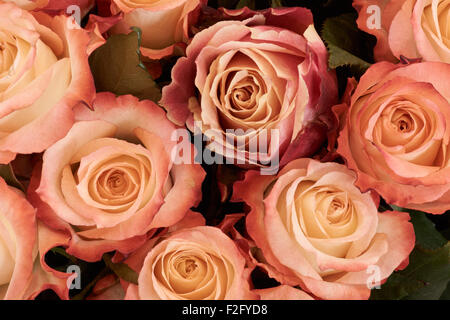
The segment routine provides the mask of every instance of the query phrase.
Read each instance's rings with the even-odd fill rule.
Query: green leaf
[[[439,299],[445,291],[450,280],[450,245],[440,232],[437,231],[433,222],[428,218],[426,213],[423,212],[391,205],[392,209],[398,211],[407,212],[410,214],[416,237],[416,246],[411,255],[408,267],[400,272],[395,272],[381,288],[380,290],[372,290],[371,299],[405,299],[409,300],[428,299]]]
[[[412,280],[398,272],[390,276],[387,282],[381,286],[381,289],[372,289],[370,300],[398,300],[407,297],[410,292],[416,291],[425,286],[425,283],[419,280],[414,279]]]
[[[410,258],[414,261],[410,268],[405,269],[405,273],[410,277],[414,277],[425,283],[424,287],[417,291],[412,292],[407,298],[409,300],[435,300],[439,299],[447,287],[447,285],[450,280],[450,243],[445,246],[436,250],[429,250],[419,249],[415,250]]]
[[[356,20],[356,16],[353,14],[344,14],[340,16],[326,19],[323,26],[322,32],[322,36],[327,46],[329,53],[329,67],[333,69],[338,67],[349,66],[355,74],[361,75],[369,68],[371,64],[362,58],[364,56],[373,49],[368,47],[367,35],[358,30],[355,20]]]
[[[271,2],[271,6],[272,8],[283,7],[283,5],[282,0],[272,0]]]
[[[256,5],[255,0],[240,0],[236,6],[236,9],[239,9],[245,7],[249,7],[251,9],[255,9]]]
[[[411,217],[411,221],[414,227],[416,238],[416,245],[417,245],[425,249],[432,250],[440,248],[448,242],[440,232],[436,230],[435,225],[432,221],[427,218],[427,214],[423,212],[414,210],[401,208],[394,205],[390,205],[394,210],[399,211],[408,212]]]
[[[428,250],[424,249],[419,246],[415,248],[410,256],[410,261],[408,267],[401,271],[394,273],[379,290],[373,288],[371,299],[396,299],[419,300],[437,300],[442,296],[450,280],[450,242],[441,248],[433,250]]]
[[[25,188],[17,178],[15,175],[11,165],[9,164],[5,165],[1,164],[3,165],[0,165],[0,177],[2,177],[8,185],[19,189],[24,192],[25,192]]]
[[[120,278],[126,281],[137,285],[138,283],[138,279],[139,275],[125,263],[113,263],[111,259],[111,256],[107,254],[103,255],[103,259],[106,265]]]
[[[94,77],[96,87],[98,92],[105,91],[113,92],[117,95],[131,94],[141,99],[149,99],[156,102],[160,100],[161,96],[161,91],[158,85],[154,82],[142,61],[140,52],[141,32],[138,28],[133,27],[131,32],[127,35],[123,34],[119,34],[111,36],[104,45],[93,52],[89,59],[90,66]]]

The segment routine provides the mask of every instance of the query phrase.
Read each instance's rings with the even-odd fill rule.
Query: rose
[[[95,2],[94,0],[2,0],[5,2],[12,2],[23,9],[28,10],[44,11],[50,14],[55,14],[62,13],[71,14],[73,13],[67,10],[72,6],[77,6],[80,10],[80,17],[88,13],[90,9],[94,6]]]
[[[131,27],[136,26],[142,30],[142,40],[141,51],[143,55],[153,59],[158,59],[170,55],[174,52],[176,45],[187,43],[190,38],[190,28],[196,19],[200,7],[208,1],[204,0],[149,0],[145,1],[127,0],[112,0],[111,7],[112,14],[117,14],[123,11],[123,19],[115,27],[111,29],[111,33],[128,33]]]
[[[68,247],[67,252],[87,261],[97,261],[104,252],[115,250],[128,254],[144,242],[148,233],[158,228],[171,226],[181,220],[189,209],[201,200],[201,186],[205,173],[199,165],[191,164],[174,164],[170,156],[176,142],[169,141],[176,128],[166,117],[162,109],[149,100],[139,102],[137,98],[130,96],[122,96],[117,98],[111,93],[99,93],[94,104],[95,112],[81,106],[75,110],[77,122],[65,137],[56,143],[44,153],[41,178],[39,183],[39,167],[35,172],[31,182],[29,198],[38,209],[38,217],[51,228],[59,230],[66,235],[65,240],[56,244]]]
[[[326,119],[332,105],[336,102],[337,90],[334,73],[327,70],[327,50],[314,28],[312,16],[309,10],[301,8],[270,9],[260,12],[255,12],[245,8],[237,11],[222,11],[225,18],[234,20],[219,22],[195,35],[187,50],[187,57],[178,60],[172,72],[172,83],[164,88],[161,103],[167,110],[169,119],[178,125],[186,124],[191,131],[200,130],[210,141],[208,148],[229,159],[237,160],[238,164],[263,165],[280,155],[284,164],[291,158],[313,154],[323,142],[328,129]],[[251,145],[265,142],[266,146],[251,149]],[[194,122],[201,123],[194,130]]]
[[[253,290],[253,292],[258,294],[261,300],[314,300],[312,297],[303,291],[286,285],[281,285],[276,287],[270,288]]]
[[[409,65],[394,65],[390,63],[378,63],[371,67],[362,78],[351,99],[351,104],[338,141],[338,151],[346,160],[349,167],[358,173],[357,185],[364,191],[372,189],[378,192],[388,203],[437,214],[443,213],[450,208],[450,169],[446,156],[449,144],[450,126],[450,92],[448,86],[450,79],[450,65],[443,63],[426,62]]]
[[[10,2],[14,3],[18,6],[26,10],[33,10],[37,8],[42,8],[46,6],[48,4],[49,0],[3,0],[3,2]]]
[[[258,298],[249,289],[249,270],[245,267],[246,261],[233,241],[218,228],[206,226],[199,226],[190,228],[184,228],[168,234],[161,239],[154,240],[142,248],[130,259],[133,266],[141,265],[138,282],[138,286],[131,284],[127,290],[126,299],[159,300],[237,300]]]
[[[329,299],[364,299],[369,297],[371,287],[384,280],[396,269],[404,268],[408,263],[408,256],[414,246],[415,238],[412,224],[408,222],[409,214],[401,212],[387,212],[379,213],[374,199],[367,193],[363,194],[354,186],[355,174],[344,166],[336,163],[323,163],[310,159],[299,159],[291,162],[282,169],[277,176],[264,176],[255,171],[248,171],[244,181],[236,182],[233,196],[235,201],[244,201],[251,208],[246,220],[246,227],[251,239],[255,241],[257,247],[251,250],[257,264],[266,269],[269,275],[285,285],[298,286],[320,298]],[[380,278],[370,282],[370,267],[375,269]]]
[[[27,201],[23,195],[17,190],[7,185],[4,180],[0,178],[0,280],[0,299],[22,299],[26,298],[25,293],[29,286],[32,278],[33,265],[37,252],[36,240],[37,236],[37,232],[35,214],[35,210]]]
[[[17,154],[39,153],[64,136],[73,124],[73,107],[82,102],[90,105],[95,94],[95,88],[89,68],[86,50],[89,39],[88,35],[68,18],[63,16],[50,17],[42,13],[31,13],[9,3],[0,3],[0,163],[7,163],[14,159]]]
[[[438,61],[450,63],[450,22],[448,18],[450,7],[447,0],[395,0],[391,1],[377,0],[354,0],[353,5],[359,12],[359,17],[357,21],[359,28],[377,37],[377,43],[374,52],[377,61],[387,60],[394,62],[395,58],[400,59],[401,55],[410,58],[422,58],[426,61]],[[376,19],[380,19],[380,25],[376,26]],[[372,8],[379,8],[379,12],[373,10]]]
[[[7,185],[4,180],[0,178],[0,293],[0,300],[16,300],[35,299],[43,290],[50,289],[56,292],[62,300],[69,298],[66,280],[68,276],[52,269],[45,263],[45,254],[52,248],[47,245],[55,240],[55,232],[47,228],[36,220],[36,210],[27,200],[22,192]]]

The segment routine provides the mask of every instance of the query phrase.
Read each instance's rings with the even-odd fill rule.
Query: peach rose
[[[313,300],[315,299],[303,291],[293,287],[285,285],[281,285],[273,288],[261,289],[253,290],[253,292],[259,295],[261,300]]]
[[[328,130],[327,117],[333,104],[337,102],[337,87],[334,72],[327,70],[327,50],[314,28],[312,15],[308,9],[300,8],[267,9],[258,13],[245,8],[241,10],[222,10],[225,21],[219,22],[195,35],[187,50],[187,57],[178,60],[172,72],[172,83],[164,88],[161,103],[167,110],[169,119],[178,125],[185,125],[194,132],[200,130],[209,141],[208,148],[229,159],[233,159],[242,164],[261,165],[279,156],[282,164],[295,157],[312,155],[324,141]],[[266,144],[265,148],[251,149],[253,142]]]
[[[23,300],[34,299],[44,290],[51,289],[62,299],[69,299],[67,279],[70,275],[50,269],[45,261],[45,255],[52,247],[48,245],[55,239],[55,232],[47,228],[36,220],[36,210],[26,199],[22,192],[7,185],[4,180],[0,177],[0,293],[0,300]]]
[[[350,107],[338,143],[338,151],[346,160],[349,167],[358,173],[357,185],[364,191],[371,189],[377,191],[388,203],[436,214],[440,214],[450,209],[450,168],[447,156],[449,147],[450,127],[450,92],[448,84],[450,80],[450,64],[427,62],[408,65],[396,65],[385,62],[373,65],[361,79],[352,97]]]
[[[369,297],[371,286],[387,279],[395,269],[405,267],[408,263],[408,257],[414,246],[415,240],[414,232],[407,213],[397,212],[389,212],[379,213],[374,199],[367,193],[363,194],[354,185],[355,175],[344,166],[336,163],[323,163],[310,159],[299,159],[291,162],[282,169],[277,176],[262,176],[256,171],[249,171],[244,181],[236,182],[233,196],[235,201],[244,200],[250,208],[246,223],[248,233],[255,242],[257,247],[251,250],[258,265],[266,269],[269,275],[282,284],[301,287],[315,296],[325,299],[365,299]],[[379,279],[369,279],[371,268],[378,271]]]
[[[144,1],[134,0],[112,0],[111,7],[112,14],[117,14],[123,11],[123,18],[115,27],[111,29],[111,33],[129,33],[131,27],[136,26],[142,30],[142,36],[141,53],[146,56],[152,59],[159,59],[172,54],[175,50],[175,46],[181,44],[186,44],[190,38],[190,27],[197,18],[200,7],[206,4],[207,0],[148,0]]]
[[[410,58],[422,58],[426,61],[433,61],[450,63],[450,5],[448,0],[393,0],[389,1],[381,0],[354,0],[353,5],[359,12],[359,17],[357,21],[359,28],[377,37],[377,43],[374,53],[377,61],[387,60],[394,62],[395,58],[399,59],[403,56]]]
[[[158,228],[171,226],[181,220],[189,209],[197,204],[201,198],[201,186],[205,173],[199,165],[174,164],[170,155],[175,143],[169,141],[176,127],[168,121],[163,110],[151,101],[147,100],[139,102],[137,98],[130,96],[116,97],[109,93],[102,93],[97,95],[94,106],[95,112],[81,106],[75,110],[77,122],[65,137],[48,149],[43,156],[42,175],[37,167],[31,182],[29,198],[38,209],[38,217],[49,226],[64,233],[66,237],[64,241],[60,240],[57,245],[67,246],[67,252],[84,260],[93,261],[99,260],[104,252],[116,250],[127,254],[145,242],[147,234]]]
[[[24,9],[29,10],[44,11],[48,13],[56,14],[61,13],[65,13],[70,15],[74,13],[72,10],[71,6],[78,6],[80,9],[80,18],[86,14],[95,5],[95,0],[1,0],[7,2],[11,2]]]
[[[35,215],[35,210],[18,190],[8,186],[3,179],[0,178],[0,278],[0,299],[19,300],[27,298],[25,294],[30,285],[33,273],[33,266],[35,258],[37,254],[37,231]]]
[[[8,163],[18,154],[40,153],[66,135],[74,122],[73,107],[80,103],[91,104],[95,94],[94,83],[90,72],[86,50],[89,39],[87,32],[79,28],[73,20],[63,16],[51,17],[42,13],[30,13],[10,3],[0,3],[0,163]]]
[[[233,241],[218,228],[206,226],[189,227],[170,233],[162,238],[152,242],[142,248],[131,258],[132,264],[137,265],[140,257],[139,285],[129,285],[125,299],[152,300],[240,300],[258,298],[249,290],[249,271],[246,267],[246,261]]]

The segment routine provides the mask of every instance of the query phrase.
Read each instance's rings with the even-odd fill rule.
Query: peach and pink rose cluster
[[[375,62],[357,82],[353,78],[340,98],[336,70],[329,69],[327,47],[317,32],[311,10],[301,7],[263,9],[211,9],[205,0],[116,0],[104,1],[0,0],[0,172],[9,171],[0,180],[0,299],[33,299],[50,288],[62,299],[70,299],[72,274],[57,269],[47,257],[63,250],[65,255],[88,264],[104,260],[108,272],[92,286],[87,299],[178,300],[368,299],[373,288],[383,284],[394,272],[406,268],[415,243],[414,229],[407,211],[379,210],[381,199],[390,205],[441,215],[450,209],[450,3],[445,0],[422,0],[394,1],[356,0],[352,3],[359,12],[358,27],[376,36]],[[112,92],[97,92],[89,58],[93,51],[115,35],[129,33],[132,26],[140,29],[140,42],[134,53],[142,60],[139,66],[165,68],[172,61],[169,81],[161,74],[162,97],[158,102]],[[380,14],[379,29],[368,28],[369,6],[378,6]],[[258,271],[277,283],[269,288],[258,285],[255,275]],[[207,152],[223,162],[212,164],[199,161]],[[110,264],[125,267],[129,277],[116,273]],[[239,212],[225,212],[224,208],[240,202]],[[74,5],[82,25],[66,8]],[[191,143],[199,134],[204,147]],[[376,270],[376,281],[369,277],[370,270]],[[211,189],[223,192],[213,199]],[[23,185],[23,191],[6,184]],[[269,162],[275,171],[265,172]]]

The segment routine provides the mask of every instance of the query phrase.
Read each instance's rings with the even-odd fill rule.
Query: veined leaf
[[[432,250],[440,248],[445,245],[447,241],[443,235],[438,231],[436,229],[434,224],[431,220],[427,218],[426,213],[414,210],[401,208],[394,205],[390,205],[394,210],[399,211],[408,212],[411,217],[411,221],[414,227],[415,234],[416,238],[416,245],[417,245],[425,249]]]
[[[371,49],[367,48],[367,41],[358,29],[355,21],[356,19],[355,14],[344,14],[340,16],[326,19],[323,26],[322,32],[322,36],[328,48],[329,54],[329,67],[333,69],[344,66],[350,66],[355,73],[361,75],[369,68],[371,64],[360,57],[366,52]]]
[[[105,91],[113,92],[117,95],[131,94],[141,99],[149,99],[156,102],[160,100],[161,96],[161,90],[151,77],[145,66],[141,60],[140,48],[141,38],[141,31],[137,28],[132,28],[133,31],[127,35],[123,34],[119,34],[111,36],[104,45],[93,52],[89,59],[91,70],[93,74],[96,86],[98,92]]]

